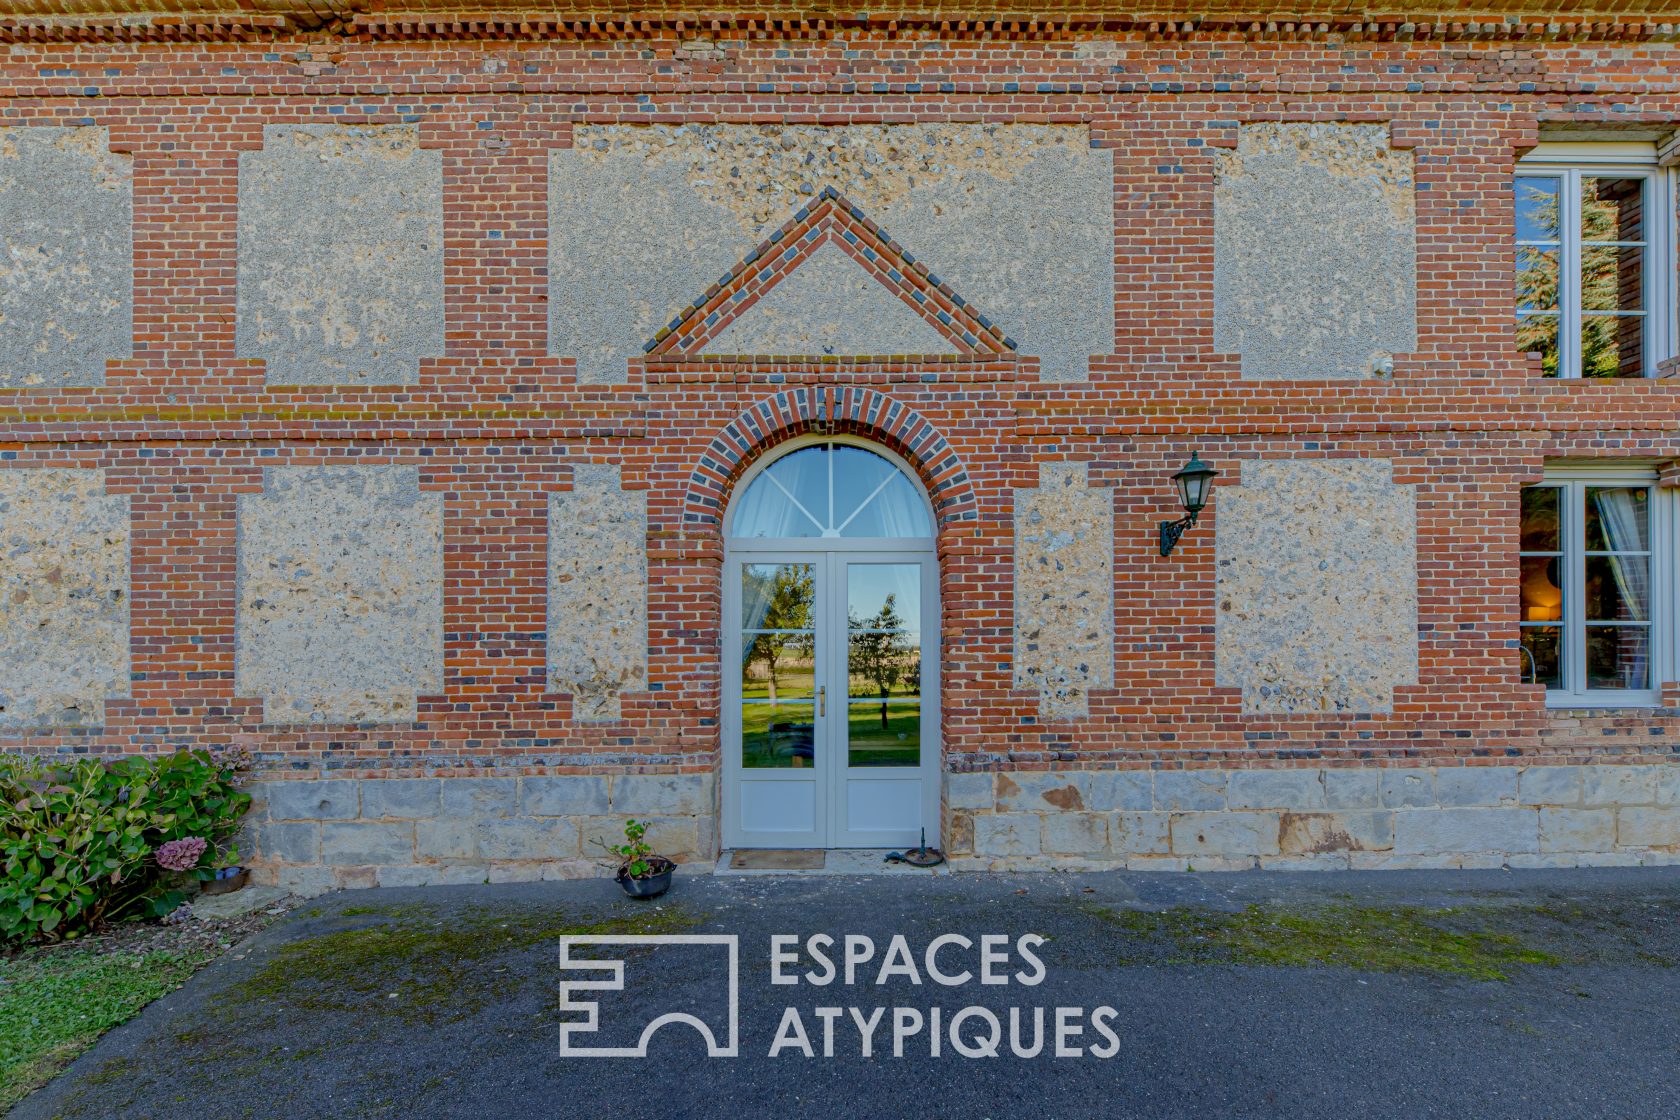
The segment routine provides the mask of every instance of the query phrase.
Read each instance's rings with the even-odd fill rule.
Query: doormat
[[[734,851],[729,864],[731,869],[746,870],[821,870],[825,865],[825,853],[821,850],[799,849],[755,849]]]

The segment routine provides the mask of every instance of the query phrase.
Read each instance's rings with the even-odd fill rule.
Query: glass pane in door
[[[847,764],[852,767],[914,767],[920,764],[922,736],[921,564],[848,564],[847,569]]]
[[[813,566],[806,564],[749,564],[742,567],[741,706],[741,763],[744,768],[806,769],[815,765],[815,586]]]

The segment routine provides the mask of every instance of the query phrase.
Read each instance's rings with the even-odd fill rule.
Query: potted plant
[[[200,886],[201,893],[205,895],[217,895],[235,892],[247,885],[249,874],[249,869],[238,865],[232,865],[214,869],[213,877],[202,880]]]
[[[626,820],[624,829],[625,843],[615,845],[597,841],[618,862],[614,878],[629,897],[639,899],[651,899],[664,894],[669,888],[676,864],[666,857],[655,854],[645,840],[647,824],[633,820]]]

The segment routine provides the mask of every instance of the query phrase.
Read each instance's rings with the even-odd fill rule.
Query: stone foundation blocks
[[[441,810],[441,782],[436,779],[395,779],[364,783],[361,801],[361,817],[368,819],[397,818],[418,819],[437,817]]]
[[[1043,848],[1048,852],[1062,854],[1106,854],[1109,848],[1109,820],[1104,814],[1085,812],[1065,812],[1045,816],[1042,837]]]
[[[989,857],[1010,856],[1037,856],[1043,849],[1043,821],[1039,815],[1022,813],[1001,813],[976,818],[974,848],[976,855]]]
[[[324,779],[263,782],[257,789],[265,814],[269,820],[334,820],[351,819],[359,816],[359,783],[351,780]]]
[[[1680,764],[1610,766],[1454,766],[1355,770],[1346,768],[1069,771],[1011,771],[958,775],[946,795],[962,802],[949,816],[948,845],[956,866],[997,870],[1065,867],[1074,856],[1085,866],[1208,871],[1260,867],[1280,870],[1426,868],[1609,866],[1680,861],[1680,807],[1667,801],[1680,774]],[[1639,800],[1602,805],[1615,797]]]
[[[609,806],[607,778],[592,776],[555,776],[551,777],[528,777],[520,779],[519,807],[522,815],[539,817],[596,814],[606,814]]]
[[[1680,849],[1680,813],[1671,807],[1649,807],[1623,806],[1617,810],[1617,839],[1620,846],[1659,849]]]
[[[622,843],[625,818],[633,817],[648,823],[648,841],[680,864],[707,864],[715,857],[716,795],[714,775],[694,774],[582,775],[577,774],[477,777],[277,779],[257,784],[249,834],[255,840],[250,859],[259,879],[304,894],[351,887],[522,881],[575,878],[602,873],[609,858],[595,842]]]
[[[345,822],[329,822],[321,825],[321,849],[323,862],[332,865],[356,866],[390,864],[409,864],[414,862],[415,832],[412,822],[378,823]]]
[[[1171,819],[1170,834],[1173,853],[1189,856],[1213,856],[1240,860],[1279,853],[1280,814],[1271,812],[1227,811],[1223,812],[1194,812],[1175,814]]]

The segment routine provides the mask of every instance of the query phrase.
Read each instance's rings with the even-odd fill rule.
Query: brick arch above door
[[[721,527],[731,487],[759,455],[787,439],[806,433],[852,435],[877,442],[901,456],[915,469],[928,492],[939,528],[978,518],[977,503],[967,474],[954,450],[932,424],[906,404],[869,388],[845,386],[813,386],[784,390],[762,400],[736,418],[712,439],[692,473],[683,515],[685,524]]]

